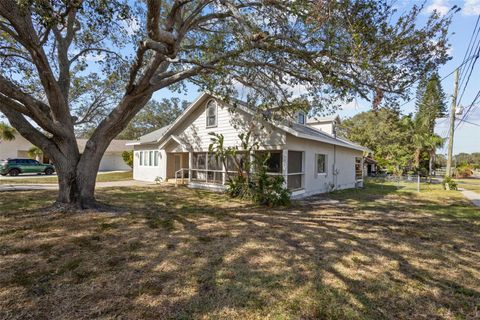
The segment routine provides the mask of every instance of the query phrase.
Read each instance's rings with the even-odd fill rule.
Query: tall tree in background
[[[447,111],[445,100],[445,95],[438,74],[434,73],[426,80],[420,81],[417,91],[416,111],[415,120],[415,127],[413,132],[414,138],[413,138],[416,149],[415,152],[415,166],[422,171],[422,159],[426,159],[428,164],[428,172],[430,176],[433,170],[435,153],[436,149],[444,144],[444,139],[434,133],[435,123],[436,119],[445,116]]]
[[[62,206],[83,208],[96,206],[94,194],[96,173],[102,156],[109,144],[128,124],[158,90],[167,89],[180,90],[187,80],[224,97],[234,96],[239,83],[248,88],[248,101],[260,106],[289,106],[293,96],[292,87],[307,88],[301,96],[311,102],[317,112],[339,100],[348,101],[357,95],[368,99],[373,91],[381,92],[385,101],[404,96],[410,85],[448,60],[447,31],[453,12],[441,17],[434,13],[423,25],[417,25],[417,20],[424,7],[416,5],[409,11],[400,15],[388,0],[295,1],[205,0],[194,1],[168,0],[127,1],[123,0],[50,0],[38,1],[0,0],[0,110],[21,135],[40,148],[55,164],[59,179],[59,192],[57,200]],[[97,102],[99,96],[114,106],[104,112],[81,155],[75,137],[75,129],[85,119],[103,109]]]
[[[344,137],[363,146],[367,147],[374,152],[374,156],[377,161],[379,166],[385,169],[389,172],[402,172],[405,168],[411,164],[414,150],[412,146],[411,135],[409,128],[413,127],[413,122],[410,116],[402,116],[398,110],[387,108],[380,108],[380,109],[363,112],[343,121],[339,129],[339,134]]]

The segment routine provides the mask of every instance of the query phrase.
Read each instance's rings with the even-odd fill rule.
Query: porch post
[[[282,152],[282,173],[284,180],[284,186],[287,187],[288,177],[288,149],[283,149]]]
[[[188,174],[189,172],[188,178],[188,182],[191,183],[192,179],[192,170],[191,170],[193,167],[193,152],[191,151],[189,151],[189,161]]]
[[[224,163],[222,161],[222,184],[225,185],[227,176],[227,169]]]

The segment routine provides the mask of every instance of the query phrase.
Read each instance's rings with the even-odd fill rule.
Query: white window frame
[[[160,151],[156,150],[154,152],[154,166],[159,166],[159,152]]]
[[[149,156],[149,166],[153,166],[154,159],[153,158],[153,154],[154,156],[153,150],[150,150],[148,154]]]
[[[212,99],[207,102],[205,111],[206,119],[206,128],[212,128],[217,127],[218,123],[218,104],[216,100]],[[209,125],[209,109],[212,102],[215,107],[215,122],[213,125]]]
[[[328,155],[326,154],[318,153],[316,154],[315,155],[315,174],[318,176],[325,176],[327,175],[328,165]],[[324,172],[319,172],[318,161],[319,156],[324,156]]]
[[[143,166],[144,165],[143,158],[143,151],[139,151],[139,166]]]

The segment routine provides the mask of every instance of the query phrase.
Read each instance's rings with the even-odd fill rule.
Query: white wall
[[[332,122],[314,122],[312,123],[307,123],[307,125],[312,127],[318,130],[320,130],[329,134],[333,135],[334,127],[334,123]]]
[[[240,141],[238,134],[252,129],[253,133],[257,136],[257,140],[261,142],[261,148],[268,149],[278,149],[285,144],[285,133],[282,131],[268,124],[260,125],[258,121],[253,121],[252,116],[247,114],[240,110],[233,113],[231,108],[228,105],[218,102],[217,122],[217,126],[208,128],[206,126],[206,105],[210,99],[205,99],[201,105],[196,108],[172,133],[192,146],[195,151],[207,151],[212,139],[208,132],[213,132],[224,135],[224,146],[240,146]]]
[[[21,158],[28,157],[27,153],[29,149],[33,147],[31,143],[20,135],[16,133],[16,138],[11,141],[0,141],[0,159],[14,158],[23,157]]]
[[[336,189],[355,188],[355,156],[362,157],[362,151],[355,150],[315,141],[311,140],[297,138],[291,135],[287,135],[287,144],[285,148],[294,151],[304,151],[304,191],[297,194],[304,196],[331,191],[333,186]],[[325,175],[316,174],[316,154],[326,154],[327,158],[326,163],[327,171]],[[334,175],[334,158],[336,162],[336,167],[338,174]]]
[[[136,180],[153,182],[158,177],[164,180],[166,179],[166,154],[164,150],[160,150],[158,144],[154,145],[134,146],[134,157],[133,178]],[[158,166],[146,166],[144,161],[142,166],[140,163],[140,151],[159,151],[158,156]]]
[[[124,161],[121,153],[105,153],[101,160],[99,167],[99,171],[118,171],[122,170],[126,171],[131,169]]]

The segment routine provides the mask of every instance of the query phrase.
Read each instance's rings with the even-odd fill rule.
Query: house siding
[[[304,190],[299,192],[295,192],[294,197],[304,197],[310,195],[321,193],[328,192],[334,189],[341,189],[352,188],[356,186],[355,175],[355,157],[361,157],[363,153],[360,151],[332,145],[312,140],[298,138],[288,134],[287,139],[286,149],[293,151],[304,151]],[[327,171],[325,175],[318,175],[316,172],[316,154],[323,154],[327,155],[326,165]],[[334,175],[334,169],[337,169],[338,174]],[[336,162],[334,168],[334,158]]]
[[[231,146],[239,146],[241,142],[238,136],[240,132],[246,132],[250,129],[260,143],[260,149],[281,149],[285,143],[285,133],[269,124],[255,125],[256,121],[252,121],[252,116],[247,114],[240,110],[235,110],[227,105],[222,103],[218,102],[217,115],[217,127],[206,127],[206,104],[211,100],[205,99],[177,128],[173,130],[172,134],[176,135],[187,144],[191,145],[194,151],[207,151],[211,141],[210,131],[224,136],[224,144],[226,147]]]
[[[158,177],[163,180],[167,179],[166,178],[166,163],[167,155],[165,151],[159,149],[159,144],[153,145],[143,145],[134,147],[134,157],[133,178],[136,180],[153,182]],[[158,166],[146,166],[144,162],[141,166],[140,163],[140,152],[144,152],[147,151],[159,151],[158,156]]]

